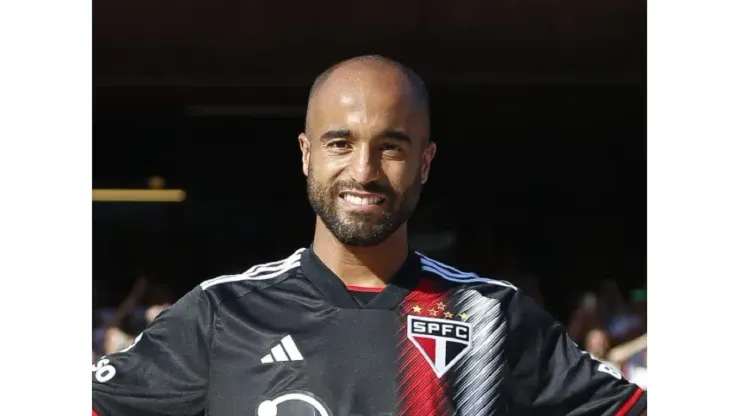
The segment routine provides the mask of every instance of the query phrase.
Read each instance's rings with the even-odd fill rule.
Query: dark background
[[[432,105],[432,136],[440,145],[420,207],[411,224],[413,231],[455,231],[458,243],[438,256],[462,268],[515,281],[528,274],[538,276],[547,309],[565,321],[582,291],[595,289],[602,279],[615,279],[624,292],[646,284],[646,14],[644,1],[603,2],[530,0],[433,2],[423,1],[357,3],[332,1],[312,3],[197,0],[94,2],[94,88],[93,187],[144,187],[152,175],[164,176],[168,187],[185,189],[188,197],[184,203],[93,203],[94,305],[116,305],[139,276],[169,284],[177,297],[206,278],[286,256],[311,241],[314,219],[305,195],[297,137],[303,126],[303,113],[312,79],[323,69],[347,57],[375,52],[408,64],[427,81]]]

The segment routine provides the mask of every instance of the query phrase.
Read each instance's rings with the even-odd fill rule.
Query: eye
[[[394,144],[390,143],[386,143],[382,145],[381,146],[381,150],[384,151],[400,151],[402,150],[401,146]]]
[[[349,148],[349,143],[345,140],[336,140],[327,144],[327,147],[340,150]]]

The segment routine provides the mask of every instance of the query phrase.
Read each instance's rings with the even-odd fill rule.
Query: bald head
[[[426,119],[427,129],[429,122],[429,114],[428,96],[424,82],[414,71],[398,62],[379,55],[365,55],[348,59],[332,66],[320,74],[315,80],[310,90],[308,106],[305,123],[307,133],[316,111],[316,107],[325,94],[336,97],[340,94],[349,90],[361,88],[366,99],[368,95],[375,96],[382,94],[392,95],[396,100],[402,100],[417,111],[419,115]]]
[[[318,218],[317,235],[330,232],[335,240],[350,246],[375,246],[394,235],[405,242],[405,224],[418,203],[422,188],[428,177],[431,162],[437,146],[429,140],[429,118],[426,92],[420,78],[401,64],[379,56],[364,56],[345,61],[332,67],[318,77],[311,91],[306,119],[306,131],[299,135],[303,172],[306,176],[309,201]]]

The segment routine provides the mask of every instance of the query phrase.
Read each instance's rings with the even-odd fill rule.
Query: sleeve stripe
[[[614,416],[625,416],[638,400],[644,391],[638,387],[637,389],[623,405]]]
[[[92,410],[92,416],[99,416],[97,412],[93,409]]]

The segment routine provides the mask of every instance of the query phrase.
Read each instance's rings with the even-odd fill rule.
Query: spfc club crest
[[[408,315],[407,328],[407,335],[410,340],[418,349],[432,368],[438,377],[442,377],[456,362],[460,360],[470,347],[471,333],[471,327],[469,323],[451,320]]]

